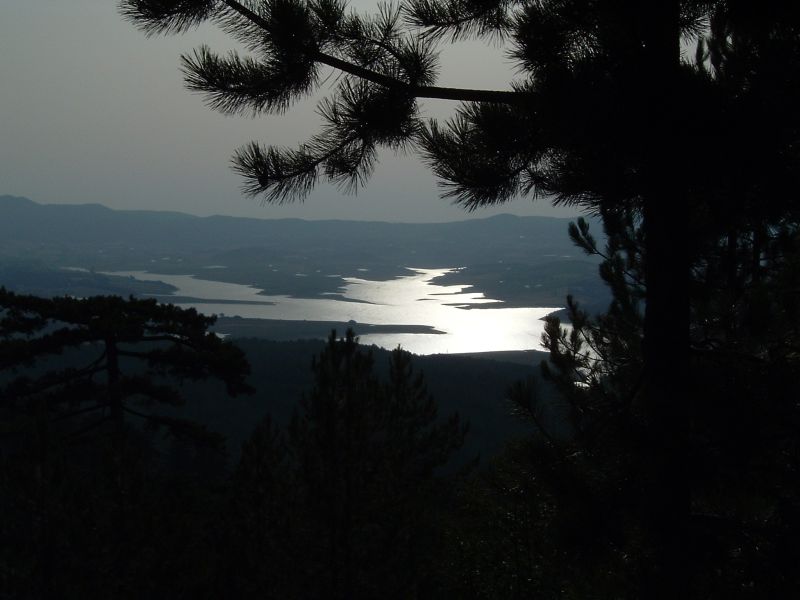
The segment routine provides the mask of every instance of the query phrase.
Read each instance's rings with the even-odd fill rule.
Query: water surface
[[[268,291],[245,285],[211,281],[188,275],[170,275],[137,271],[113,272],[114,275],[131,276],[141,280],[162,281],[178,288],[174,295],[193,299],[174,303],[182,306],[195,308],[202,313],[268,319],[354,322],[382,325],[429,325],[444,334],[391,333],[362,335],[361,342],[392,349],[398,345],[416,354],[480,352],[539,349],[544,323],[541,319],[561,307],[505,307],[501,301],[488,298],[464,285],[437,285],[435,279],[455,269],[409,269],[409,275],[385,281],[346,277],[339,295],[315,298],[296,298],[283,295],[269,295]],[[170,296],[158,296],[161,301],[169,301]],[[477,305],[484,305],[478,310],[470,310]],[[241,305],[229,302],[248,302]]]

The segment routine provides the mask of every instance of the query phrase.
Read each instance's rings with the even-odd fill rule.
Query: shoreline
[[[225,334],[231,338],[260,338],[275,341],[294,341],[304,339],[326,339],[334,328],[338,334],[343,334],[348,328],[352,328],[357,336],[372,334],[396,334],[400,333],[445,335],[445,332],[437,330],[433,326],[392,324],[380,325],[352,322],[300,320],[263,319],[236,317],[218,317],[217,322],[211,327],[212,332]]]

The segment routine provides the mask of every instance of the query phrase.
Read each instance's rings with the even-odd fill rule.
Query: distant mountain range
[[[102,292],[104,284],[112,287],[111,293],[124,293],[119,281],[93,281],[97,271],[144,270],[161,273],[201,274],[206,279],[255,285],[279,294],[313,296],[337,290],[342,277],[353,276],[385,279],[404,274],[406,267],[430,268],[465,267],[449,277],[453,283],[473,283],[478,290],[509,302],[529,305],[557,300],[561,305],[566,292],[590,302],[606,296],[598,277],[596,263],[575,248],[567,236],[568,219],[504,215],[451,223],[415,224],[334,220],[260,219],[218,216],[200,217],[174,212],[115,210],[96,204],[71,205],[38,203],[16,196],[0,196],[0,283],[12,287],[23,272],[43,274],[40,285],[26,288],[45,292],[56,268],[63,280],[65,267],[88,269],[89,275],[75,271],[68,277],[79,278],[86,289]],[[50,292],[60,293],[71,284],[62,281]],[[601,229],[595,223],[593,230],[599,236]]]
[[[297,219],[259,219],[218,216],[202,217],[173,212],[114,210],[98,204],[67,205],[63,204],[38,204],[26,198],[0,195],[0,243],[4,249],[11,243],[53,245],[82,245],[98,247],[127,245],[151,249],[214,252],[251,247],[297,248],[311,253],[320,247],[349,248],[382,248],[390,253],[405,255],[414,250],[420,259],[440,261],[452,258],[482,257],[487,251],[506,256],[575,252],[566,235],[567,219],[544,217],[523,217],[508,215],[448,223],[417,224],[334,220],[312,221]]]

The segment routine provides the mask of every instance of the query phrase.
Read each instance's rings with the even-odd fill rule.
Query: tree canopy
[[[204,45],[181,59],[187,87],[204,94],[210,107],[227,114],[279,114],[321,87],[328,67],[341,73],[330,95],[317,105],[325,124],[319,134],[293,148],[266,147],[254,142],[236,152],[233,165],[245,178],[245,191],[274,203],[304,198],[321,177],[350,190],[363,183],[374,168],[377,148],[414,148],[424,156],[442,182],[445,194],[471,209],[530,193],[593,208],[640,201],[654,183],[649,147],[656,142],[667,152],[700,152],[702,159],[681,162],[676,191],[720,195],[721,173],[734,174],[742,158],[754,156],[747,146],[756,141],[773,181],[797,177],[777,149],[796,137],[797,128],[790,74],[796,72],[797,50],[792,38],[798,15],[791,3],[769,2],[756,8],[750,2],[685,0],[652,4],[590,0],[515,1],[497,0],[416,0],[378,6],[377,14],[366,16],[348,10],[345,0],[122,0],[121,12],[148,34],[179,33],[208,20],[218,24],[250,52],[219,55]],[[439,50],[443,42],[467,38],[500,41],[520,74],[507,90],[460,89],[436,86]],[[463,102],[446,124],[424,119],[417,102],[419,98],[440,98]],[[765,121],[780,125],[771,144],[765,144]]]
[[[167,577],[153,576],[154,568],[177,568],[175,552],[184,557],[187,533],[200,548],[202,539],[190,525],[203,518],[199,501],[188,490],[196,485],[194,473],[169,472],[158,455],[164,446],[149,439],[153,429],[166,428],[175,442],[186,441],[196,450],[220,455],[225,440],[202,424],[169,414],[163,408],[184,404],[180,383],[184,380],[221,379],[229,396],[252,391],[245,380],[250,368],[241,350],[207,331],[215,318],[155,301],[111,296],[45,298],[14,293],[0,287],[0,493],[0,506],[7,517],[0,528],[3,550],[0,554],[0,588],[4,594],[38,597],[111,595],[115,597],[140,597],[155,586],[165,589]],[[207,454],[203,474],[213,473],[215,463]],[[188,491],[174,489],[182,478]]]
[[[34,414],[41,405],[48,417],[58,421],[101,414],[98,418],[80,429],[93,428],[111,420],[121,429],[125,415],[144,419],[151,424],[165,426],[175,433],[203,434],[190,422],[168,417],[148,409],[156,404],[179,405],[184,401],[174,384],[175,380],[217,378],[224,382],[230,395],[251,392],[245,381],[249,366],[240,350],[207,331],[216,318],[199,315],[195,310],[160,304],[156,300],[98,296],[82,299],[67,297],[46,298],[16,294],[0,287],[0,368],[9,375],[0,385],[1,411]],[[125,368],[123,362],[138,363],[145,368]],[[47,362],[51,356],[60,360]]]
[[[235,474],[230,544],[233,559],[248,567],[253,575],[235,583],[243,588],[235,594],[256,597],[401,598],[420,596],[436,571],[436,514],[443,506],[436,496],[445,492],[443,468],[462,445],[466,431],[456,413],[440,420],[434,400],[427,392],[423,374],[414,373],[409,354],[399,349],[392,352],[387,379],[383,382],[374,374],[373,353],[360,347],[351,329],[339,340],[333,331],[321,353],[312,360],[313,387],[304,395],[286,432],[279,431],[268,417],[243,446],[241,459]]]
[[[332,94],[317,106],[324,123],[319,133],[292,149],[250,144],[234,154],[234,167],[244,178],[244,192],[275,203],[301,199],[323,178],[350,190],[362,185],[375,167],[378,148],[412,149],[421,155],[441,181],[443,194],[470,210],[529,194],[595,211],[618,235],[604,274],[615,292],[615,303],[599,324],[572,306],[577,335],[608,359],[590,368],[576,352],[580,345],[551,326],[549,341],[556,373],[571,377],[577,366],[597,399],[610,392],[637,408],[636,482],[642,531],[654,553],[645,564],[643,598],[686,598],[686,553],[692,503],[689,477],[694,393],[689,367],[711,363],[691,361],[697,332],[707,327],[716,353],[741,331],[735,324],[758,313],[742,306],[772,306],[762,298],[791,272],[792,259],[765,278],[761,268],[796,225],[800,155],[800,85],[800,7],[780,0],[669,0],[646,3],[630,0],[408,0],[368,18],[351,12],[338,0],[123,0],[122,13],[148,33],[175,33],[212,19],[243,44],[250,54],[219,56],[204,47],[181,59],[188,87],[204,94],[212,107],[226,113],[279,113],[320,86],[326,66],[339,72]],[[468,37],[502,41],[520,76],[504,90],[455,89],[436,86],[437,47],[449,41]],[[419,98],[443,98],[460,102],[446,123],[423,118]],[[717,287],[727,264],[732,294],[742,302],[734,311],[721,306],[729,298],[717,290],[705,297],[698,289],[703,274]],[[592,248],[585,230],[573,232],[581,246]],[[749,252],[751,268],[746,274],[739,266]],[[637,280],[624,279],[626,267]]]

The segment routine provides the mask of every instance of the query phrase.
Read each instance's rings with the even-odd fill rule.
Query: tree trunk
[[[648,184],[644,200],[644,224],[646,251],[646,295],[644,355],[645,372],[642,411],[645,424],[642,480],[644,484],[643,510],[649,556],[643,580],[643,598],[675,600],[688,597],[688,540],[689,492],[686,468],[689,422],[688,350],[689,346],[689,255],[687,238],[689,209],[681,182],[675,179],[680,171],[677,167],[682,148],[678,111],[681,101],[674,93],[679,89],[680,57],[679,3],[661,0],[647,4],[642,40],[645,63],[644,97],[648,108],[645,148]]]
[[[127,503],[124,476],[125,435],[124,424],[124,415],[121,396],[119,358],[117,343],[113,335],[105,339],[105,345],[107,357],[108,392],[107,399],[112,417],[113,437],[114,485],[117,504],[116,508],[115,525],[116,542],[115,555],[115,579],[121,593],[125,586],[125,573],[127,569],[128,542],[127,527]]]
[[[37,429],[38,459],[35,465],[34,479],[36,484],[37,520],[37,526],[34,533],[38,535],[39,556],[38,575],[40,581],[42,598],[56,598],[55,578],[56,564],[56,553],[54,548],[52,514],[51,490],[50,441],[48,422],[49,417],[46,398],[37,403],[36,415]]]

